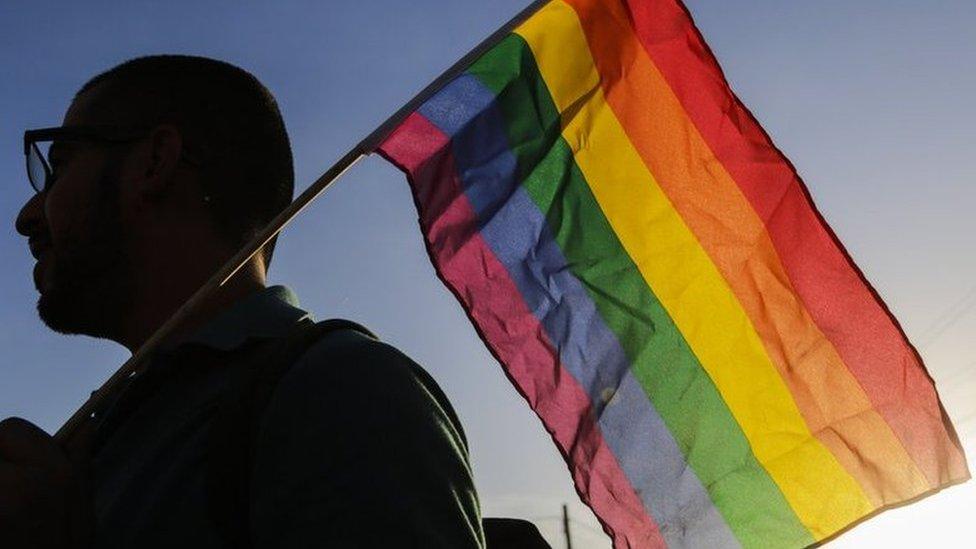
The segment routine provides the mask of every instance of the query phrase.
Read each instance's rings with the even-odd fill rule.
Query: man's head
[[[111,324],[125,318],[138,294],[165,290],[159,280],[191,284],[224,262],[290,202],[293,189],[293,169],[289,140],[274,99],[253,75],[227,63],[199,57],[166,55],[136,58],[97,76],[81,87],[65,116],[63,126],[102,127],[133,134],[127,141],[55,140],[50,151],[54,182],[25,205],[17,221],[17,230],[30,238],[32,251],[39,259],[34,278],[41,295],[38,306],[42,317],[55,330],[113,338],[119,327]],[[273,253],[273,240],[254,261],[262,274]],[[145,288],[150,279],[156,288]]]

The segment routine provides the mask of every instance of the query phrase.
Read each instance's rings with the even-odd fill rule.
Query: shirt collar
[[[294,292],[284,286],[272,286],[247,296],[220,313],[180,344],[197,343],[222,351],[229,351],[235,349],[251,338],[282,337],[298,322],[306,318],[311,318],[311,314],[300,308],[298,299]]]

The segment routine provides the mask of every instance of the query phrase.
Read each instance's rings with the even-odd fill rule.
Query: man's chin
[[[77,309],[73,309],[66,301],[70,301],[62,299],[49,289],[48,291],[42,290],[37,303],[37,310],[40,318],[50,329],[63,334],[78,334],[87,332],[80,321]]]
[[[88,292],[80,291],[64,292],[55,286],[48,284],[38,297],[37,308],[40,319],[53,331],[68,335],[85,335],[104,338],[112,338],[114,330],[112,329],[113,319],[120,312],[113,309],[112,300],[92,295]]]

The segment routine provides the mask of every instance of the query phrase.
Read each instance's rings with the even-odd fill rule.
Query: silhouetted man
[[[423,371],[398,351],[347,325],[295,344],[294,334],[313,325],[286,287],[265,288],[265,273],[274,248],[273,240],[169,338],[147,363],[65,448],[29,422],[11,418],[0,423],[0,547],[41,547],[479,547],[484,541],[464,436],[447,399]],[[220,61],[184,56],[156,56],[134,59],[92,79],[77,93],[60,127],[26,133],[29,178],[38,192],[23,208],[15,224],[37,259],[34,273],[40,317],[55,331],[111,339],[134,351],[197,289],[257,231],[290,202],[293,189],[292,156],[282,118],[270,93],[249,73]],[[40,152],[50,142],[47,161]]]

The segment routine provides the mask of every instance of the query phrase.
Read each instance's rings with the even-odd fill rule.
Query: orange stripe
[[[716,158],[659,71],[637,40],[624,8],[616,0],[567,0],[580,17],[599,71],[607,100],[642,158],[731,287],[752,322],[774,364],[783,377],[811,431],[859,483],[874,505],[904,500],[928,489],[926,480],[882,417],[878,414],[834,348],[813,321],[794,291],[764,226],[728,172]]]
[[[671,85],[687,113],[764,222],[783,265],[807,311],[834,346],[879,413],[891,427],[933,488],[969,478],[968,468],[954,428],[942,408],[937,393],[919,354],[910,344],[899,323],[857,266],[815,205],[795,169],[775,145],[752,114],[731,91],[718,64],[680,0],[625,0],[634,30],[645,50]]]

